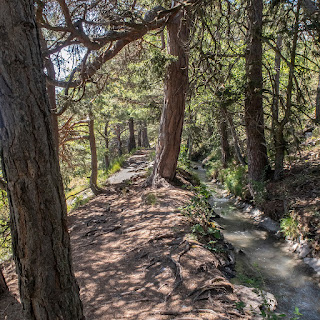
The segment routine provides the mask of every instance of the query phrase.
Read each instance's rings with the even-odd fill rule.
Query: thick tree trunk
[[[3,274],[0,266],[0,296],[5,293],[8,292],[8,288]]]
[[[227,168],[229,162],[231,157],[230,154],[230,149],[228,137],[227,124],[225,118],[221,118],[220,121],[219,125],[220,133],[221,153],[221,158],[222,164],[224,168]]]
[[[0,50],[0,151],[4,174],[8,184],[12,242],[14,258],[18,275],[21,300],[26,319],[31,320],[55,320],[59,319],[70,320],[83,319],[82,305],[79,296],[79,289],[73,274],[71,259],[70,241],[67,229],[67,211],[57,155],[55,151],[49,107],[47,96],[38,34],[33,12],[34,4],[33,0],[2,0],[0,14],[1,45]]]
[[[103,191],[98,187],[97,183],[98,173],[98,164],[97,155],[96,142],[94,128],[94,120],[92,114],[90,114],[89,117],[89,124],[88,122],[89,130],[89,139],[91,155],[91,170],[90,183],[90,187],[95,196],[101,193]]]
[[[123,153],[122,154],[122,149],[121,132],[121,128],[120,124],[117,124],[115,127],[115,133],[116,137],[117,145],[118,156],[121,157]]]
[[[320,125],[320,74],[319,72],[319,77],[317,89],[316,102],[315,118],[316,124]]]
[[[128,146],[128,150],[129,154],[134,148],[135,150],[136,146],[134,131],[134,122],[133,118],[130,118],[128,123],[129,129],[129,135]]]
[[[105,164],[105,168],[107,171],[110,165],[109,152],[109,123],[110,122],[106,121],[104,130],[105,148],[106,149],[105,151],[104,158]]]
[[[262,75],[262,20],[263,0],[248,0],[248,18],[249,22],[248,31],[248,41],[246,53],[246,66],[247,82],[245,102],[245,121],[247,141],[248,170],[251,193],[254,194],[254,189],[255,182],[259,182],[264,180],[268,162],[266,143],[264,132],[264,119],[262,95],[263,80]]]
[[[150,146],[148,136],[147,123],[148,122],[144,121],[141,134],[141,146],[144,148],[150,148]]]
[[[184,117],[185,103],[185,97],[188,84],[188,56],[187,52],[189,33],[185,17],[181,11],[175,18],[168,22],[167,26],[168,34],[168,53],[177,57],[177,61],[171,63],[168,68],[165,83],[165,99],[160,122],[160,133],[158,139],[154,169],[152,179],[155,184],[158,178],[163,178],[171,182],[175,177],[177,162],[179,154]]]

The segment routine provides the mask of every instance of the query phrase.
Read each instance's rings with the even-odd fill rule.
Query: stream
[[[278,301],[276,312],[286,314],[288,318],[292,317],[296,306],[302,315],[299,319],[308,320],[320,320],[320,289],[319,280],[316,280],[314,271],[294,254],[290,252],[284,240],[278,240],[272,235],[256,226],[251,219],[246,217],[243,211],[235,206],[234,201],[226,197],[221,187],[214,183],[209,182],[206,176],[206,171],[197,163],[198,169],[196,172],[201,181],[205,184],[212,193],[211,202],[214,210],[220,217],[215,220],[223,229],[224,238],[235,247],[236,257],[236,268],[237,276],[230,281],[237,284],[244,284],[248,286],[257,286],[262,289],[273,294]]]

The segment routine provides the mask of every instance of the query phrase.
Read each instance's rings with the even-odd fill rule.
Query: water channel
[[[212,200],[214,211],[221,217],[216,220],[219,225],[224,228],[223,233],[227,241],[233,244],[236,249],[236,265],[237,277],[231,281],[237,283],[246,281],[250,284],[262,287],[262,289],[271,293],[276,297],[278,303],[276,312],[286,314],[288,320],[292,316],[296,306],[302,315],[299,319],[308,320],[320,320],[320,289],[319,278],[317,279],[313,270],[295,255],[289,251],[285,241],[277,239],[266,231],[259,229],[250,218],[246,217],[243,211],[235,206],[234,201],[229,199],[223,195],[223,190],[216,184],[212,183],[207,180],[205,171],[199,164],[197,174],[202,182],[212,191]]]

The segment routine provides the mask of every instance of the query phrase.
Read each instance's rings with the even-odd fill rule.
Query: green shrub
[[[280,220],[280,227],[285,236],[293,239],[297,239],[299,236],[299,226],[297,220],[295,219],[291,216],[288,216]]]

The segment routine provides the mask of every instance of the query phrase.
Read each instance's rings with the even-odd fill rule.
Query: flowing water
[[[296,306],[302,315],[299,319],[310,320],[320,320],[320,290],[319,279],[316,280],[314,271],[295,255],[289,251],[285,242],[277,239],[266,231],[260,229],[254,224],[250,218],[246,218],[244,212],[240,209],[236,208],[233,201],[223,196],[223,191],[216,184],[209,182],[206,178],[206,171],[200,166],[198,166],[197,174],[212,192],[212,199],[214,211],[221,217],[215,220],[220,226],[224,228],[223,233],[227,241],[232,243],[236,250],[236,265],[237,277],[233,280],[235,283],[244,282],[250,284],[259,286],[266,291],[270,292],[276,297],[278,304],[276,312],[287,314],[287,320],[292,316]]]

